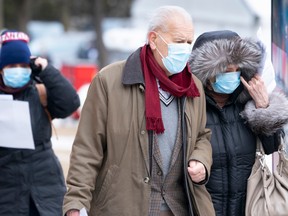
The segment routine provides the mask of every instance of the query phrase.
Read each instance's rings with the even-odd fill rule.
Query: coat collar
[[[129,56],[124,67],[123,77],[122,78],[122,82],[124,85],[128,85],[141,84],[144,86],[144,80],[141,63],[140,56],[141,47]]]
[[[242,83],[241,83],[237,89],[232,93],[226,104],[227,105],[233,104],[237,102],[244,103],[246,103],[249,98],[247,95],[246,98],[241,98],[239,101],[239,97],[243,97],[244,87]],[[206,99],[207,103],[213,105],[211,106],[217,107],[216,103],[212,96],[207,92],[210,90],[205,89]]]

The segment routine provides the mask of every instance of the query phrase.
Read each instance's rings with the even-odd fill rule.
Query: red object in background
[[[97,72],[98,71],[97,66],[90,64],[92,65],[83,64],[82,66],[81,64],[77,65],[71,65],[63,64],[61,70],[62,74],[70,81],[76,90],[76,91],[84,84],[90,83]]]
[[[87,65],[88,64],[83,64],[73,65],[63,64],[61,69],[61,73],[70,81],[76,90],[76,91],[80,90],[78,89],[85,84],[90,84],[91,81],[98,71],[98,70],[97,66],[91,64]],[[81,114],[77,111],[73,113],[72,116],[75,119],[79,119],[80,115]]]

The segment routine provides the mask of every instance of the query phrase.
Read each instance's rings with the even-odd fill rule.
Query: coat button
[[[162,176],[162,172],[159,170],[157,173],[157,175]]]
[[[141,133],[143,135],[146,133],[145,130],[142,130]]]
[[[148,184],[150,180],[150,178],[149,177],[145,177],[144,180],[145,183]]]

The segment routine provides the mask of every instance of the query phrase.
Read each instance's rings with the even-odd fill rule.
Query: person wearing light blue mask
[[[31,79],[31,71],[32,71],[29,65],[25,67],[26,66],[17,66],[13,65],[13,67],[7,67],[3,68],[3,81],[6,86],[13,88],[20,88],[27,84]]]
[[[186,66],[192,50],[192,45],[189,43],[170,43],[168,44],[160,34],[157,34],[163,41],[167,46],[168,48],[168,53],[166,57],[164,57],[162,53],[159,51],[157,47],[156,48],[156,49],[160,55],[161,55],[163,64],[168,71],[172,74],[176,74],[182,72],[183,70]]]
[[[227,30],[219,31],[205,32],[198,37],[194,44],[189,63],[192,73],[196,75],[201,81],[204,87],[206,98],[206,105],[207,120],[206,127],[212,129],[211,143],[213,151],[213,162],[210,179],[206,185],[207,190],[211,195],[216,214],[218,216],[225,216],[229,215],[238,216],[245,216],[246,192],[246,186],[248,178],[255,160],[256,148],[256,140],[260,138],[266,154],[270,154],[278,150],[282,128],[284,124],[288,122],[288,101],[284,95],[274,91],[269,95],[266,87],[261,77],[262,62],[265,55],[265,47],[260,42],[250,38],[241,38],[237,33]]]
[[[237,72],[223,72],[216,75],[216,81],[211,83],[213,89],[216,93],[225,94],[230,94],[234,92],[236,88],[240,85],[240,76],[241,72],[239,71],[235,71]]]
[[[29,83],[32,71],[30,67],[30,61],[31,53],[29,48],[27,44],[29,41],[29,37],[25,33],[21,32],[12,32],[9,31],[1,35],[1,40],[2,44],[0,56],[0,72],[2,76],[2,80],[0,77],[0,81],[3,80],[5,87],[16,89],[24,87],[25,85]]]
[[[51,214],[49,215],[62,216],[62,203],[66,188],[63,171],[57,157],[52,148],[52,132],[51,121],[56,118],[66,118],[76,111],[80,105],[80,99],[75,89],[69,81],[54,67],[48,63],[47,59],[39,57],[31,57],[31,53],[28,46],[29,38],[25,33],[12,30],[5,30],[0,36],[1,47],[0,54],[0,96],[9,98],[11,100],[0,100],[0,105],[1,109],[0,116],[1,121],[0,134],[5,136],[0,142],[0,167],[1,172],[0,179],[0,215],[16,216],[20,214],[37,216]],[[14,194],[21,194],[16,199]]]

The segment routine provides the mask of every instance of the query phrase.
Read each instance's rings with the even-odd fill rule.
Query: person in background
[[[6,30],[1,35],[1,41],[2,45],[0,55],[0,95],[12,95],[14,101],[23,101],[28,102],[29,106],[31,125],[35,149],[0,147],[0,215],[19,216],[58,216],[62,215],[62,205],[63,199],[66,189],[62,168],[56,156],[53,151],[51,141],[51,120],[55,118],[65,118],[74,112],[80,106],[80,100],[73,86],[53,66],[48,64],[46,59],[39,57],[31,58],[31,54],[28,46],[29,38],[25,33],[12,30]],[[45,85],[47,106],[43,107],[36,85],[36,80],[40,81]],[[20,145],[22,141],[21,135],[15,133],[14,131],[10,130],[8,136],[14,136],[18,137]],[[0,113],[0,117],[6,114]]]
[[[190,73],[187,62],[191,53],[194,31],[191,16],[183,8],[175,6],[164,6],[157,9],[151,19],[147,35],[147,44],[139,48],[126,60],[111,64],[103,68],[95,77],[90,86],[87,97],[82,110],[78,130],[73,144],[67,180],[68,190],[64,199],[63,214],[70,216],[79,216],[81,210],[88,211],[89,216],[136,216],[151,215],[170,216],[175,215],[214,216],[214,210],[210,195],[205,188],[205,184],[209,178],[212,156],[210,140],[210,130],[206,129],[205,97],[201,82]]]
[[[274,91],[269,95],[260,75],[262,69],[265,50],[263,44],[250,38],[242,38],[236,33],[232,31],[225,30],[219,31],[206,32],[200,35],[194,43],[191,57],[189,63],[192,73],[196,75],[202,82],[205,90],[207,107],[206,106],[207,118],[207,123],[206,127],[212,129],[212,135],[211,140],[213,156],[213,164],[211,170],[211,175],[206,187],[211,195],[217,216],[245,216],[246,186],[248,178],[255,160],[256,146],[257,139],[260,139],[264,148],[266,154],[270,154],[277,150],[280,143],[280,137],[283,125],[288,119],[288,109],[286,97],[281,93]]]

